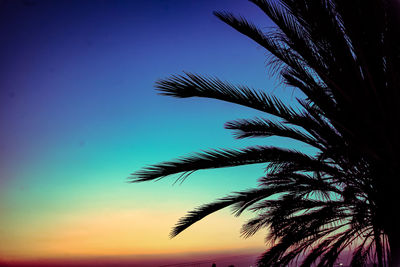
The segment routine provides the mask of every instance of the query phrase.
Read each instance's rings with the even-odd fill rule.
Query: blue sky
[[[235,83],[245,84],[278,95],[290,104],[294,99],[292,89],[280,87],[275,78],[267,73],[265,50],[214,17],[211,11],[224,10],[248,17],[266,30],[271,26],[269,19],[250,2],[241,0],[199,1],[178,0],[148,1],[27,1],[0,1],[0,34],[2,38],[0,53],[1,70],[0,75],[0,146],[2,157],[0,161],[0,214],[4,219],[0,223],[0,238],[8,242],[7,247],[0,244],[0,258],[13,259],[51,256],[62,257],[77,255],[104,255],[105,250],[117,255],[150,252],[151,246],[142,249],[129,245],[147,237],[135,227],[127,228],[136,239],[113,238],[113,234],[107,235],[113,248],[98,244],[98,240],[79,245],[79,234],[49,240],[47,236],[68,225],[72,230],[81,229],[83,222],[76,219],[88,214],[97,220],[107,217],[109,221],[94,226],[99,232],[121,228],[118,224],[121,217],[137,222],[145,219],[129,216],[140,210],[151,217],[159,211],[177,214],[165,221],[161,233],[166,240],[153,253],[166,253],[175,243],[168,243],[168,230],[180,216],[193,207],[223,196],[232,191],[245,189],[254,185],[263,172],[261,165],[197,173],[180,186],[172,186],[173,178],[161,182],[135,185],[127,184],[126,179],[130,173],[148,164],[171,159],[202,149],[222,147],[243,147],[255,144],[290,146],[294,144],[282,139],[235,140],[230,132],[222,128],[226,121],[242,118],[250,118],[261,114],[247,108],[207,99],[175,99],[158,95],[153,86],[156,80],[187,71],[214,76]],[[241,221],[232,217],[226,211],[203,226],[212,235],[222,227],[217,222],[235,220],[230,233],[238,239]],[[174,252],[198,251],[208,245],[206,239],[193,246],[193,236],[179,244]],[[225,245],[225,249],[263,248],[263,235],[248,243]],[[96,234],[85,228],[87,241]],[[215,250],[224,248],[224,243],[233,240],[222,240]],[[202,235],[208,232],[199,228]]]

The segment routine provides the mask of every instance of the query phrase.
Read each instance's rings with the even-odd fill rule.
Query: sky
[[[224,80],[265,90],[280,97],[288,103],[293,102],[294,96],[292,89],[282,88],[266,66],[266,52],[256,44],[214,17],[212,11],[223,10],[244,16],[266,29],[272,26],[268,18],[253,4],[245,0],[214,0],[88,1],[72,1],[2,0],[0,7],[0,262],[39,262],[63,260],[118,259],[142,261],[151,264],[151,260],[168,259],[173,263],[220,256],[257,254],[264,250],[266,230],[249,239],[240,238],[240,227],[252,214],[236,218],[227,209],[211,215],[194,225],[173,240],[169,238],[170,229],[187,211],[233,192],[253,187],[263,174],[263,165],[257,165],[196,172],[180,185],[173,183],[177,177],[166,178],[158,182],[131,184],[126,181],[129,174],[145,166],[209,148],[241,148],[256,144],[265,144],[289,147],[294,145],[286,140],[273,138],[249,140],[235,140],[231,132],[222,128],[225,122],[240,118],[252,118],[262,114],[247,108],[208,99],[176,99],[158,95],[153,86],[156,80],[186,71],[218,77]]]

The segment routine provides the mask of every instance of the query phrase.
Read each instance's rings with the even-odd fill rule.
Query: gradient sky
[[[215,76],[232,82],[245,84],[274,93],[290,103],[294,98],[292,89],[282,89],[275,78],[268,75],[264,50],[214,17],[212,11],[225,10],[248,17],[263,27],[271,27],[271,22],[254,5],[245,0],[83,1],[0,1],[0,217],[0,260],[22,260],[131,255],[135,256],[198,253],[263,251],[265,231],[247,240],[239,236],[240,227],[249,215],[238,218],[231,216],[228,210],[211,215],[172,240],[168,236],[170,229],[186,211],[234,191],[242,190],[254,186],[263,173],[263,165],[197,172],[181,185],[173,185],[174,176],[156,183],[128,184],[126,179],[130,173],[146,165],[175,158],[202,149],[222,147],[240,148],[254,144],[293,145],[287,141],[273,138],[250,140],[234,140],[230,131],[222,129],[225,121],[241,118],[251,118],[260,114],[247,108],[207,99],[175,99],[157,95],[153,85],[157,79],[188,71]]]

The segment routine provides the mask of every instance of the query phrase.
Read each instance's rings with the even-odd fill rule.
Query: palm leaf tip
[[[154,176],[152,172],[153,171],[151,167],[147,167],[132,173],[131,173],[129,177],[127,178],[130,183],[136,183],[143,182],[156,179],[157,177],[154,177]],[[158,178],[162,178],[163,177],[158,177]]]
[[[178,98],[199,97],[204,96],[204,93],[211,87],[215,87],[215,83],[219,81],[218,80],[192,73],[183,71],[184,75],[173,75],[168,78],[157,80],[154,87],[158,90],[160,95],[172,96]]]
[[[188,89],[189,87],[187,82],[185,82],[185,78],[186,77],[174,75],[170,77],[165,79],[160,79],[155,83],[155,87],[159,92],[160,95],[163,95],[176,97],[181,98],[190,97],[189,91]]]
[[[188,212],[187,215],[179,219],[175,226],[170,233],[170,238],[173,238],[192,225],[197,222],[209,215],[217,211],[221,210],[225,208],[233,205],[233,213],[236,213],[237,216],[250,206],[256,202],[264,198],[269,196],[275,192],[268,188],[261,188],[259,189],[250,189],[246,191],[236,192],[233,194],[217,200],[213,202],[200,206],[193,210]]]
[[[171,231],[170,234],[170,238],[173,238],[192,225],[207,216],[214,212],[222,209],[233,204],[235,201],[235,199],[231,197],[227,197],[218,200],[215,202],[204,205],[199,207],[194,210],[188,212],[187,215],[179,219],[179,220]]]
[[[229,25],[237,25],[254,26],[243,17],[241,16],[235,16],[233,13],[224,11],[214,11],[213,14],[215,16],[222,21],[228,24]]]
[[[233,14],[225,11],[213,11],[213,15],[220,19],[220,20],[224,21],[228,19],[229,18],[234,18]]]
[[[156,164],[148,166],[131,174],[128,178],[133,183],[149,181],[153,180],[156,181],[161,179],[167,176],[178,173],[184,173],[188,172],[184,169],[183,170],[179,169],[175,171],[173,170],[175,169],[177,164],[179,165],[179,161],[177,162],[172,161],[170,162],[163,162]]]

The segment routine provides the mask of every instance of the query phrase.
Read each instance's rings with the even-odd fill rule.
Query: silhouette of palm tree
[[[197,97],[213,98],[249,107],[275,116],[275,119],[262,118],[237,120],[226,123],[226,128],[234,130],[237,138],[280,136],[290,138],[314,147],[318,152],[312,155],[293,150],[270,146],[255,146],[239,150],[227,149],[212,150],[153,165],[132,174],[132,183],[160,179],[169,175],[181,173],[182,180],[195,171],[199,170],[262,163],[268,164],[265,176],[259,180],[259,186],[254,189],[238,192],[191,211],[177,223],[171,234],[175,236],[194,223],[214,212],[231,205],[237,216],[245,210],[255,211],[257,215],[243,226],[242,234],[247,237],[268,226],[270,247],[259,259],[259,266],[285,266],[305,255],[301,260],[301,266],[309,266],[313,263],[323,266],[333,266],[341,252],[352,248],[351,266],[362,266],[368,262],[375,262],[379,266],[400,266],[400,217],[397,211],[400,196],[397,192],[399,137],[399,129],[394,125],[400,122],[399,94],[400,80],[400,2],[393,0],[252,0],[277,26],[273,31],[265,32],[247,20],[225,12],[214,12],[217,17],[268,50],[271,55],[270,62],[284,83],[301,91],[306,97],[297,100],[300,107],[290,107],[277,98],[262,91],[191,73],[186,73],[158,81],[155,85],[162,94],[180,98]]]

